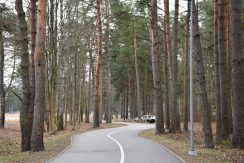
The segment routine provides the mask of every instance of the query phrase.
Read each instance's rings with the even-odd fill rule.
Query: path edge
[[[54,159],[58,157],[58,156],[62,154],[70,148],[71,148],[71,147],[73,144],[73,137],[76,135],[74,135],[70,137],[70,145],[68,146],[60,152],[56,154],[50,159],[45,162],[46,163],[52,163],[50,162],[54,161]]]
[[[164,149],[171,154],[177,158],[184,163],[186,163],[186,161],[178,155],[171,150],[167,148],[161,144],[155,141],[154,141],[151,139],[144,137],[143,137],[139,135],[139,136],[152,142],[158,145],[162,148]]]

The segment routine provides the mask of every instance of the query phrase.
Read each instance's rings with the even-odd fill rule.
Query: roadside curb
[[[184,163],[186,163],[186,161],[184,160],[179,156],[172,151],[167,148],[164,146],[158,143],[156,143],[160,145],[158,146],[161,146],[163,148],[176,157]]]

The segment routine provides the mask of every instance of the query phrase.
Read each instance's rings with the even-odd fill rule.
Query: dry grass
[[[141,133],[140,135],[146,138],[148,138],[152,140],[161,144],[175,153],[185,160],[188,163],[243,163],[244,157],[244,150],[234,149],[232,149],[229,142],[225,142],[225,145],[220,145],[215,147],[215,149],[208,149],[203,147],[203,134],[201,130],[200,124],[196,124],[195,129],[196,130],[195,135],[195,147],[197,152],[197,156],[196,157],[192,157],[188,155],[189,145],[189,132],[186,132],[174,134],[168,133],[161,135],[155,135],[155,130],[148,130]]]
[[[0,129],[0,163],[10,163],[14,162],[27,163],[43,163],[52,158],[68,146],[70,145],[70,137],[73,135],[84,132],[92,130],[93,130],[91,122],[90,124],[82,123],[77,130],[72,130],[71,127],[68,127],[67,130],[57,132],[55,135],[50,135],[46,132],[44,136],[45,147],[45,151],[39,152],[21,152],[20,149],[20,137],[21,137],[19,128],[18,121],[7,121],[7,128],[3,129]],[[118,124],[102,124],[100,128],[98,129],[106,128],[110,128],[122,126]]]

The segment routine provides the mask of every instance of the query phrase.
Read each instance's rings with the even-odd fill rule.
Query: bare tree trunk
[[[107,123],[111,123],[112,121],[112,102],[111,81],[111,64],[110,47],[110,16],[110,9],[109,0],[106,0],[105,2],[106,10],[106,14],[107,20],[106,24],[107,40],[107,71],[107,102],[107,112],[106,121]]]
[[[67,129],[68,114],[68,104],[67,106],[68,102],[68,98],[69,100],[68,95],[69,97],[68,91],[69,81],[66,77],[65,79],[65,88],[64,88],[66,93],[65,94],[65,98],[63,99],[65,99],[64,114],[65,114],[64,117],[64,128]]]
[[[92,93],[93,95],[92,82],[93,82],[92,78],[91,74],[92,76],[92,70],[93,64],[92,59],[93,61],[92,54],[92,48],[90,44],[91,44],[89,41],[89,48],[88,46],[89,50],[88,48],[89,52],[89,63],[90,61],[89,68],[89,74],[87,75],[89,75],[88,79],[89,77],[88,86],[88,103],[85,113],[86,117],[85,115],[85,122],[88,123],[89,123],[90,108],[91,106],[91,98],[93,97]]]
[[[172,75],[173,70],[172,69],[173,62],[172,59],[173,61],[172,52],[171,39],[170,24],[170,17],[169,4],[169,0],[164,0],[164,4],[165,8],[164,7],[165,13],[165,20],[166,30],[165,28],[166,34],[166,39],[168,52],[168,56],[170,68],[170,74]]]
[[[165,44],[166,49],[164,59],[164,99],[165,115],[165,125],[166,129],[169,129],[170,125],[170,119],[169,104],[169,78],[168,63],[167,45]]]
[[[173,43],[174,47],[172,65],[173,63],[172,70],[172,92],[173,90],[172,96],[173,94],[172,101],[172,108],[170,132],[174,133],[177,131],[181,131],[179,116],[178,99],[178,66],[177,62],[178,54],[178,26],[179,8],[179,0],[175,0],[175,9],[174,26],[174,30]]]
[[[218,43],[218,0],[215,0],[214,3],[214,44],[215,62],[215,67],[216,75],[215,73],[216,79],[216,142],[219,143],[221,142],[221,118],[220,101],[220,84],[219,67],[219,60]]]
[[[219,0],[219,6],[218,25],[218,37],[219,41],[218,44],[219,50],[218,48],[219,54],[219,61],[220,81],[220,98],[221,118],[221,127],[222,139],[226,140],[229,136],[230,133],[229,128],[229,119],[228,110],[230,106],[229,101],[230,96],[230,92],[228,90],[228,86],[227,79],[228,81],[227,62],[227,54],[226,50],[225,33],[225,28],[224,24],[225,20],[225,0]]]
[[[38,1],[38,6],[37,27],[37,38],[36,42],[35,59],[35,79],[36,83],[35,88],[36,88],[35,95],[34,119],[33,123],[32,142],[32,150],[35,151],[40,151],[44,150],[43,134],[44,132],[44,122],[45,100],[45,47],[46,25],[46,12],[47,0],[41,0],[43,1]]]
[[[243,28],[241,17],[241,6],[243,6],[243,1],[241,0],[231,0],[231,6],[232,26],[233,24],[232,33],[232,64],[233,68],[232,72],[233,94],[234,103],[233,106],[234,115],[233,120],[234,124],[233,127],[233,132],[232,143],[234,147],[238,147],[242,149],[244,148],[244,99],[244,72],[243,68],[244,66],[244,62],[243,53],[244,55],[243,41],[242,26]]]
[[[183,115],[184,127],[184,131],[188,131],[188,119],[189,101],[189,68],[189,31],[190,15],[191,11],[190,10],[191,3],[192,2],[188,1],[188,5],[187,12],[186,20],[185,37],[185,48],[184,65],[184,106],[183,110],[184,114]]]
[[[101,75],[100,73],[100,80],[101,78],[99,85],[99,110],[100,112],[99,117],[99,121],[101,124],[105,113],[105,112],[103,104],[103,75],[101,71],[100,70]]]
[[[20,112],[20,116],[21,136],[21,149],[22,151],[26,151],[31,149],[31,142],[32,122],[30,121],[29,114],[30,104],[31,94],[29,70],[30,63],[29,62],[28,44],[27,29],[27,23],[25,19],[25,14],[23,8],[22,0],[16,0],[16,9],[18,16],[19,27],[21,34],[21,68],[22,86],[23,98],[22,103],[22,107]]]
[[[158,62],[159,56],[158,35],[157,22],[157,0],[151,0],[151,18],[152,16],[151,25],[151,29],[152,35],[151,33],[152,47],[152,54],[151,52],[152,58],[152,66],[153,76],[154,92],[155,100],[156,118],[157,118],[156,125],[156,134],[160,134],[164,133],[164,125],[163,108],[160,108],[161,104],[160,105],[161,99],[161,92],[159,68],[159,60]]]
[[[144,84],[143,93],[144,91],[143,100],[143,113],[142,111],[143,115],[146,113],[147,103],[146,101],[148,92],[147,91],[147,79],[148,81],[147,77],[148,79],[147,75],[148,77],[147,73],[148,75],[147,68],[145,68],[144,72],[145,70],[144,75]],[[166,99],[165,100],[166,102]],[[167,113],[166,114],[167,116]]]
[[[2,24],[3,20],[2,11],[0,11],[0,128],[4,128],[5,122],[5,98],[4,81],[4,49],[3,32],[3,22]]]
[[[60,0],[60,25],[61,23],[60,32],[60,39],[59,48],[60,52],[59,61],[59,67],[60,71],[59,72],[59,76],[62,77],[62,81],[60,86],[60,101],[61,105],[58,109],[57,120],[58,118],[57,125],[57,130],[64,130],[64,114],[66,107],[66,90],[65,92],[66,86],[66,82],[65,84],[66,79],[64,69],[62,66],[64,66],[64,46],[64,41],[63,43],[64,37],[64,30],[63,9],[63,0]],[[61,89],[62,89],[64,90],[61,91]]]
[[[141,116],[141,101],[140,86],[140,80],[138,67],[137,46],[137,33],[136,29],[137,31],[136,27],[137,29],[136,24],[136,17],[134,14],[134,52],[135,62],[136,82],[136,95],[137,99],[136,103],[137,113],[138,118],[142,117]]]
[[[163,66],[164,64],[164,72],[163,70],[164,78],[164,96],[163,94],[164,98],[164,104],[165,120],[165,128],[168,129],[169,129],[170,125],[170,119],[169,102],[169,72],[168,65],[169,67],[168,58],[168,47],[167,38],[167,34],[165,31],[164,35],[165,50],[164,61]],[[166,14],[165,12],[164,19],[165,17],[164,26],[165,30],[166,30]],[[167,1],[164,1],[164,6],[166,9],[166,5],[165,2]],[[146,83],[146,79],[145,77],[145,81]]]
[[[35,91],[35,70],[34,57],[36,42],[36,8],[37,8],[36,4],[36,0],[31,0],[30,3],[30,19],[31,37],[31,71],[31,97],[29,111],[29,119],[31,126],[33,123],[33,113],[34,109]]]
[[[228,99],[228,105],[229,103],[228,112],[228,127],[230,134],[232,134],[233,128],[232,110],[232,100],[231,83],[231,66],[232,68],[231,61],[231,57],[232,59],[231,52],[231,33],[231,27],[230,20],[231,22],[230,13],[230,0],[225,0],[225,34],[227,58],[227,90],[229,95],[230,95]]]
[[[102,24],[101,20],[100,5],[100,0],[96,0],[97,19],[98,29],[98,56],[96,70],[95,88],[95,92],[94,109],[93,126],[95,128],[100,126],[99,121],[99,90],[100,76],[100,72],[102,61]]]
[[[205,73],[203,62],[202,55],[201,45],[199,28],[198,19],[198,12],[195,4],[195,0],[193,0],[193,15],[192,19],[193,23],[193,29],[192,27],[193,33],[193,53],[196,64],[196,71],[199,85],[200,91],[200,98],[201,102],[200,103],[201,107],[202,123],[205,141],[204,139],[204,146],[207,148],[214,148],[213,137],[211,125],[211,109],[210,109],[208,100],[206,88]]]
[[[168,126],[166,126],[166,128],[170,129],[170,122],[171,124],[170,117],[172,111],[170,111],[171,106],[169,102],[171,98],[170,96],[171,92],[170,94],[171,87],[170,78],[172,78],[172,71],[173,73],[172,66],[172,51],[171,40],[170,23],[170,19],[169,4],[169,0],[164,0],[165,19],[165,29],[166,41],[167,51],[168,57],[167,55],[168,62],[167,60],[169,67],[169,80],[167,89],[169,90],[167,96],[168,96],[168,100],[166,98],[165,101],[166,102],[168,101],[168,107],[166,104],[166,122]],[[169,111],[167,114],[167,106]]]
[[[55,5],[54,1],[50,1],[50,40],[50,63],[51,67],[49,69],[51,78],[50,79],[50,86],[49,91],[50,91],[48,95],[49,95],[48,99],[49,101],[50,119],[50,133],[54,135],[57,129],[56,126],[56,115],[55,113],[57,109],[57,49],[57,44],[55,28],[55,8],[58,8]]]

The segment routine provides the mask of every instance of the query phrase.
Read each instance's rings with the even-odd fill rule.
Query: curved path
[[[127,126],[117,128],[96,130],[88,132],[77,135],[72,138],[72,146],[63,153],[57,156],[54,160],[49,162],[56,163],[183,163],[184,161],[171,152],[166,149],[160,145],[142,137],[138,136],[138,133],[146,129],[154,128],[156,125],[148,124],[135,124],[127,123],[126,122]]]

